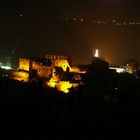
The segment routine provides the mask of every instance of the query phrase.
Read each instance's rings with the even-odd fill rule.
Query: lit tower
[[[97,48],[94,53],[93,51],[93,57],[99,58],[99,50]]]

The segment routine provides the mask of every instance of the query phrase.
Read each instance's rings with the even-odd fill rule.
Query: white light
[[[23,15],[21,12],[19,16],[22,17]]]
[[[96,48],[94,57],[99,57],[99,50],[97,49]]]
[[[9,66],[1,66],[2,69],[4,69],[8,70],[13,69]]]
[[[118,26],[121,24],[117,23],[115,24]]]
[[[111,21],[114,23],[117,21],[115,20]]]
[[[121,73],[125,72],[124,68],[120,68],[110,67],[110,69],[115,69],[117,73]]]

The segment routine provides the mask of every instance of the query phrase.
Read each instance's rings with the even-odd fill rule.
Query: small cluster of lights
[[[129,26],[136,25],[140,25],[140,20],[138,21],[123,21],[114,19],[112,20],[100,20],[92,19],[82,18],[70,17],[72,18],[68,17],[66,17],[62,19],[66,22],[82,23],[87,23],[96,24],[100,24],[105,25],[110,24],[118,26]]]

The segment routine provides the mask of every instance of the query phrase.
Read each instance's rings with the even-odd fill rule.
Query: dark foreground
[[[110,140],[119,139],[131,139],[140,138],[139,133],[140,121],[140,87],[139,89],[140,81],[138,80],[128,79],[122,78],[119,82],[118,89],[109,89],[105,91],[100,82],[100,86],[89,84],[86,86],[81,87],[70,94],[64,94],[53,89],[45,88],[42,82],[23,83],[6,78],[0,78],[0,85],[1,121],[1,139],[12,139],[25,140],[36,139],[40,140],[45,139],[66,139],[75,139],[79,140],[84,139],[84,140],[93,139],[112,139]]]

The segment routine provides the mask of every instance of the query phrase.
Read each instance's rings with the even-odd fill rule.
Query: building
[[[51,76],[52,77],[55,68],[58,67],[62,68],[63,71],[70,71],[71,68],[69,62],[70,58],[67,56],[51,55],[47,55],[43,57],[34,58],[36,57],[31,58],[33,57],[27,58],[19,58],[19,70],[15,72],[13,72],[13,78],[16,79],[21,80],[19,79],[23,80],[24,80],[24,78],[22,79],[22,75],[25,75],[25,74],[22,73],[26,73],[26,79],[25,81],[27,81],[27,76],[28,78],[28,79],[38,76],[40,78],[48,78],[48,80]],[[17,76],[19,78],[16,78],[16,74]],[[27,75],[28,73],[28,77]]]
[[[51,60],[51,66],[54,67],[61,67],[65,72],[68,68],[70,71],[70,67],[71,68],[69,63],[70,59],[71,58],[67,56],[53,55],[46,55],[45,58]]]
[[[85,84],[87,81],[87,76],[89,80],[91,77],[93,80],[97,77],[100,77],[105,75],[111,77],[111,81],[112,79],[112,73],[114,73],[114,68],[109,68],[109,63],[104,60],[103,58],[99,57],[99,51],[96,50],[95,56],[93,56],[92,61],[92,63],[87,65],[83,65],[71,66],[70,61],[71,63],[71,61],[70,57],[66,56],[54,55],[47,55],[43,57],[34,58],[36,57],[30,58],[20,58],[19,61],[19,70],[14,72],[13,73],[12,78],[15,79],[22,81],[27,81],[40,78],[43,78],[47,86],[52,87],[57,87],[57,89],[66,93],[68,93],[70,88],[72,87],[75,88],[81,84]]]

